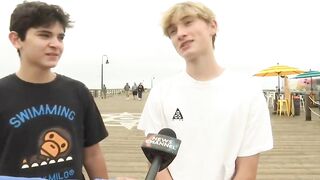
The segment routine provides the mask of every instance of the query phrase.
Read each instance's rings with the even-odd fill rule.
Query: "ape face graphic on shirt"
[[[32,167],[41,166],[58,163],[61,163],[65,161],[69,161],[73,159],[71,155],[68,153],[70,153],[71,145],[71,138],[68,132],[65,130],[61,128],[52,128],[43,132],[40,136],[38,142],[39,142],[38,149],[38,154],[34,155],[30,157],[25,157],[22,162],[21,169],[24,169]]]
[[[41,146],[40,154],[44,156],[51,157],[56,157],[60,154],[64,152],[68,149],[69,145],[69,143],[65,138],[55,131],[50,131],[46,133],[44,137],[44,141],[42,145]]]

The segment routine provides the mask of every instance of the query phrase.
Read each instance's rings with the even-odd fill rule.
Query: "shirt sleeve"
[[[273,148],[273,140],[271,124],[270,120],[270,116],[266,101],[263,95],[262,90],[256,88],[256,92],[250,92],[254,95],[248,103],[249,105],[248,110],[249,108],[248,118],[244,133],[244,137],[240,149],[238,156],[242,157],[254,155],[259,153],[265,151],[269,150]]]
[[[106,129],[102,118],[98,108],[89,90],[85,87],[83,94],[83,97],[87,98],[86,99],[85,109],[84,118],[84,146],[87,147],[95,144],[99,142],[109,135]]]
[[[162,125],[162,121],[164,117],[161,101],[161,97],[160,90],[159,88],[153,88],[150,92],[150,93],[146,102],[142,113],[137,128],[144,131],[145,135],[149,134],[150,133],[156,133],[161,129]]]

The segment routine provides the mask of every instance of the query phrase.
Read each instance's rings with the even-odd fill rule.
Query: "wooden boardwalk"
[[[320,180],[320,118],[313,116],[311,121],[305,121],[304,112],[300,116],[288,117],[272,115],[272,124],[274,139],[274,148],[270,151],[262,153],[258,171],[258,179],[271,179],[280,180],[284,179],[305,180]]]
[[[311,121],[305,121],[304,113],[302,111],[300,116],[291,117],[271,115],[274,138],[274,149],[265,153],[261,154],[257,179],[262,180],[320,180],[320,119],[313,116]],[[140,148],[140,146],[144,139],[144,135],[134,127],[131,130],[121,126],[106,126],[110,134],[101,144],[109,169],[109,173],[111,177],[124,176],[133,177],[139,180],[144,179],[147,172],[146,158]],[[102,113],[121,112],[141,112],[144,101],[127,101],[122,95],[103,100],[97,99],[96,101],[99,108]]]

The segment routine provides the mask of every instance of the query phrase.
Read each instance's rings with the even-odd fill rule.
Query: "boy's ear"
[[[20,44],[21,41],[19,37],[17,32],[13,31],[12,30],[9,34],[9,39],[14,47],[17,49],[20,49],[21,45]]]
[[[214,36],[217,32],[217,22],[214,20],[212,20],[209,25],[210,25],[211,29],[212,36],[213,34]]]

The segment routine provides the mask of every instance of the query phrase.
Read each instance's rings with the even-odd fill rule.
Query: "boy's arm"
[[[87,147],[84,148],[84,165],[90,179],[99,178],[109,179],[108,174],[107,169],[103,154],[100,147],[99,143],[98,143],[91,146]]]
[[[259,154],[255,154],[257,155],[254,155],[246,157],[239,157],[236,159],[236,163],[235,172],[233,180],[255,180],[256,178],[257,170],[258,168]]]

